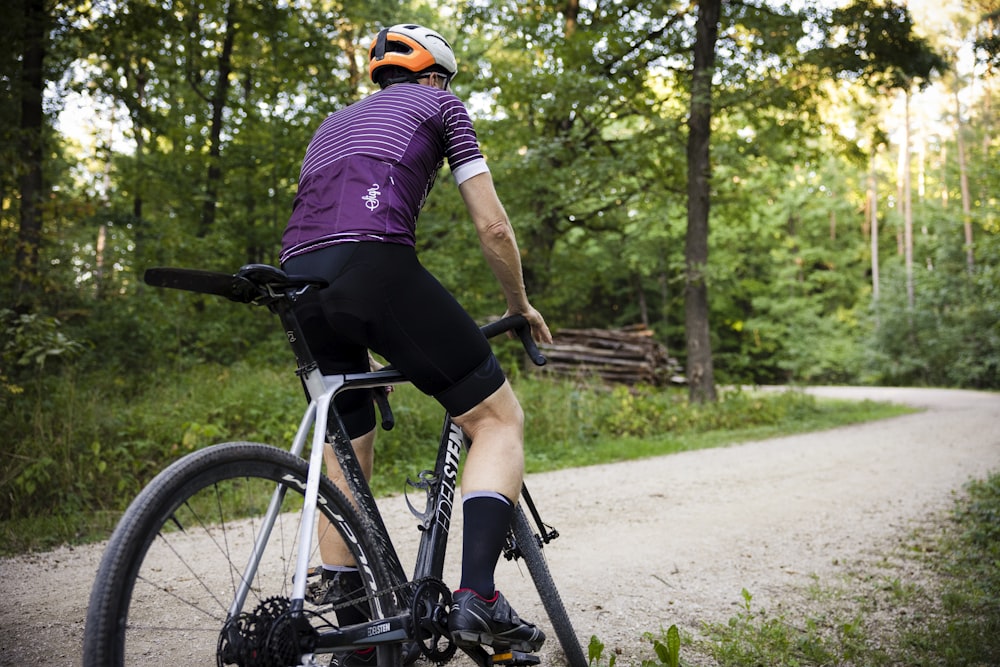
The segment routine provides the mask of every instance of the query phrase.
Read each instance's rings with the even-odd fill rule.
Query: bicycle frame
[[[448,591],[420,589],[425,580],[441,584],[450,525],[457,488],[461,450],[471,445],[461,429],[446,412],[434,469],[420,473],[420,481],[407,483],[426,492],[426,509],[421,513],[408,502],[411,512],[420,520],[422,533],[412,579],[406,576],[342,420],[332,405],[336,396],[345,391],[372,389],[382,392],[388,386],[409,382],[401,372],[390,368],[374,371],[323,376],[307,344],[293,309],[297,299],[309,289],[325,286],[325,281],[309,277],[290,278],[277,269],[263,265],[249,265],[233,276],[205,271],[174,269],[152,269],[145,273],[149,284],[224,296],[238,302],[266,305],[280,320],[296,358],[297,372],[310,398],[289,451],[300,459],[311,440],[305,486],[296,478],[295,483],[304,494],[290,604],[293,614],[304,611],[310,555],[317,528],[317,507],[325,447],[330,443],[360,517],[375,553],[359,553],[359,569],[368,580],[376,618],[367,623],[315,632],[313,647],[320,652],[355,649],[412,640],[411,619],[424,590],[435,596]],[[273,493],[228,612],[231,619],[243,612],[288,486],[280,483]],[[544,364],[524,318],[502,320],[484,328],[487,338],[509,330],[515,330],[535,364]],[[380,587],[366,559],[376,559],[388,576],[391,588]],[[523,497],[546,543],[551,537],[524,489]],[[395,595],[399,616],[383,615],[381,595]],[[480,666],[490,664],[489,656],[482,648],[462,647]],[[341,535],[353,540],[352,525],[345,520],[338,526]],[[385,429],[388,412],[387,402],[379,401]],[[504,551],[509,559],[517,552],[512,543]]]
[[[316,527],[316,505],[325,446],[330,442],[361,515],[373,523],[371,532],[381,559],[398,585],[431,577],[440,580],[443,573],[448,536],[458,481],[458,470],[462,449],[469,445],[465,435],[446,413],[436,462],[430,477],[423,476],[422,485],[411,484],[427,490],[426,510],[420,514],[411,506],[411,511],[421,519],[422,533],[412,579],[408,579],[391,541],[372,493],[342,422],[331,404],[337,395],[345,391],[380,388],[409,382],[398,370],[388,370],[323,376],[304,340],[290,301],[280,300],[273,304],[296,356],[297,370],[310,399],[290,448],[291,454],[302,456],[311,433],[309,464],[291,598],[292,610],[304,609],[310,550]],[[373,636],[365,627],[348,633],[337,630],[320,632],[316,648],[344,648],[361,639],[368,646],[407,638],[403,623],[385,623],[394,619],[382,619],[371,623],[382,631]],[[230,614],[238,614],[247,598],[256,568],[277,516],[284,490],[279,486],[263,519],[261,529],[230,610]],[[410,591],[401,587],[400,598],[412,602]]]
[[[408,479],[409,485],[426,491],[425,508],[421,513],[407,500],[410,510],[420,521],[421,534],[412,578],[407,578],[345,429],[336,412],[329,410],[332,400],[342,391],[379,388],[409,381],[398,371],[391,369],[354,374],[322,376],[304,342],[290,305],[283,302],[276,311],[281,319],[290,343],[295,348],[299,371],[310,395],[315,397],[310,403],[292,448],[303,445],[309,422],[313,422],[313,440],[305,505],[315,513],[315,495],[309,496],[311,486],[318,493],[319,471],[326,434],[331,443],[352,495],[361,510],[361,515],[372,521],[371,536],[381,559],[397,586],[427,580],[442,581],[451,522],[458,486],[458,470],[463,449],[467,450],[471,442],[446,411],[433,470],[421,472],[418,483]],[[339,630],[320,632],[315,647],[329,649],[342,648],[356,636],[364,647],[393,640],[402,633],[405,640],[405,618],[370,622],[346,633]],[[311,534],[301,537],[292,602],[293,609],[300,609],[305,592],[304,573],[308,569],[307,537],[311,539]],[[546,544],[559,534],[543,523],[526,488],[522,486],[522,498],[540,532],[539,539]],[[518,332],[527,351],[536,363],[545,363],[531,340],[529,329],[523,328]],[[480,665],[490,664],[490,657],[481,649],[465,648],[466,653]],[[403,585],[397,594],[408,605],[412,604],[415,591]],[[313,530],[314,516],[303,516],[303,533]],[[488,337],[505,330],[499,321],[486,333]],[[513,558],[515,550],[512,544],[504,551],[507,558]],[[335,417],[333,425],[324,417],[329,414]]]
[[[329,424],[331,402],[341,391],[377,388],[408,382],[400,372],[391,370],[327,376],[322,375],[305,341],[290,303],[279,299],[272,307],[280,319],[297,360],[297,373],[302,380],[310,399],[290,448],[292,454],[302,456],[307,438],[312,433],[309,466],[291,599],[293,611],[304,607],[310,550],[316,524],[316,507],[325,446],[329,438],[347,480],[352,495],[365,516],[373,520],[378,538],[386,535],[385,526],[344,427],[333,411],[337,423]],[[229,612],[233,615],[238,614],[244,604],[264,547],[269,539],[284,494],[283,487],[278,487],[262,520],[262,526]],[[389,542],[389,549],[380,549],[380,557],[388,559],[388,567],[400,582],[406,581],[399,559]]]

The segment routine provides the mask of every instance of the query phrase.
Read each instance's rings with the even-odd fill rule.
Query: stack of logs
[[[553,344],[540,346],[548,361],[541,371],[562,377],[579,377],[598,376],[604,383],[615,384],[664,386],[668,384],[682,384],[686,382],[679,362],[668,354],[667,348],[653,338],[653,332],[642,324],[615,330],[593,329],[564,329],[555,334]]]

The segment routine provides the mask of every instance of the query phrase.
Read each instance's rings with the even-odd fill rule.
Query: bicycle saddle
[[[240,268],[234,276],[248,281],[257,288],[269,287],[276,291],[308,287],[324,288],[328,286],[328,281],[317,276],[299,275],[290,275],[276,267],[264,264],[248,264]]]
[[[299,290],[309,287],[324,288],[329,282],[317,276],[289,275],[274,266],[259,264],[249,264],[244,266],[235,274],[184,268],[160,267],[147,269],[144,274],[144,280],[149,285],[222,296],[236,302],[253,303],[260,299],[273,300],[273,295]]]

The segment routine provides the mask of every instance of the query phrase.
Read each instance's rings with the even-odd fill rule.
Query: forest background
[[[151,467],[148,443],[119,405],[141,402],[154,385],[200,382],[206,369],[271,366],[287,375],[288,357],[271,317],[217,300],[147,288],[140,276],[151,265],[230,271],[250,262],[275,263],[305,146],[324,116],[374,91],[366,76],[367,45],[379,28],[406,20],[430,24],[452,41],[461,67],[453,86],[474,116],[481,144],[519,238],[529,295],[554,329],[646,324],[687,369],[691,400],[712,402],[718,384],[811,383],[902,384],[1000,389],[1000,244],[995,91],[1000,37],[998,0],[827,3],[747,1],[586,0],[473,2],[173,0],[15,0],[4,23],[0,107],[0,397],[5,435],[0,518],[33,515],[56,503],[104,508],[109,497],[94,490],[106,468],[128,462],[114,492]],[[503,312],[502,297],[479,254],[475,234],[445,168],[419,220],[421,259],[480,321]],[[80,427],[103,407],[120,411],[94,435]],[[185,438],[215,436],[212,427],[185,421]],[[39,442],[62,443],[38,454]],[[245,406],[244,421],[262,417]]]

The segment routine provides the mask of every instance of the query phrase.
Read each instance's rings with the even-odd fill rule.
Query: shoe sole
[[[511,650],[529,653],[533,653],[540,649],[545,640],[535,643],[518,640],[510,640],[489,633],[465,630],[466,631],[453,631],[451,635],[454,642],[460,646],[486,645],[498,650]]]

